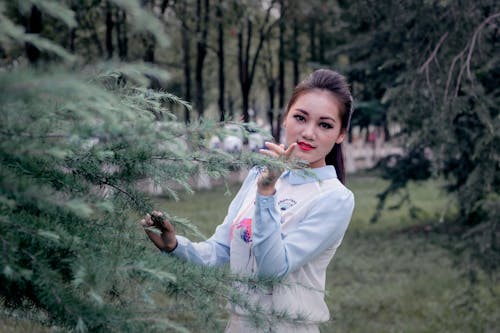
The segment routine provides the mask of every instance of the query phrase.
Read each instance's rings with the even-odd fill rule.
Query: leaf
[[[84,218],[88,218],[93,213],[93,209],[86,203],[83,200],[79,199],[74,199],[67,202],[66,202],[65,206],[74,213],[78,216]]]
[[[61,4],[55,1],[51,0],[30,0],[28,1],[37,6],[42,12],[62,21],[70,28],[78,26],[75,18],[75,14],[72,10]]]
[[[134,267],[135,270],[140,271],[147,273],[161,281],[167,281],[176,282],[176,276],[167,272],[159,270],[154,269],[150,269],[143,267]]]
[[[88,293],[88,294],[92,300],[93,299],[99,306],[101,306],[105,303],[104,302],[101,296],[93,290],[90,290]]]
[[[42,237],[46,238],[55,242],[58,243],[60,239],[60,236],[57,234],[51,231],[43,230],[38,230],[37,234]]]
[[[79,333],[84,333],[88,332],[88,329],[85,323],[81,317],[78,317],[77,324],[75,328],[75,331]]]
[[[9,266],[11,265],[6,265],[4,268],[2,273],[8,278],[12,278],[14,275],[14,270]]]

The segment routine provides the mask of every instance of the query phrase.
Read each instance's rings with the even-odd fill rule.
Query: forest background
[[[498,292],[499,234],[499,88],[500,56],[498,52],[500,5],[494,1],[413,0],[409,1],[313,1],[133,0],[0,1],[1,166],[0,221],[2,247],[0,289],[6,318],[28,318],[43,325],[79,331],[190,329],[202,328],[218,331],[224,322],[224,299],[245,303],[229,286],[227,272],[212,271],[166,259],[161,264],[141,237],[133,220],[158,203],[136,185],[146,179],[162,189],[167,201],[178,196],[179,187],[189,191],[193,173],[220,179],[243,167],[258,163],[273,163],[250,153],[228,154],[207,145],[207,137],[226,134],[221,122],[243,122],[244,133],[263,130],[255,124],[264,125],[269,136],[281,138],[281,115],[293,86],[314,68],[329,67],[347,75],[356,102],[352,128],[368,136],[370,127],[382,129],[385,139],[402,148],[403,154],[386,156],[363,181],[369,185],[375,176],[385,179],[370,196],[378,200],[366,220],[384,227],[383,210],[389,200],[394,207],[409,206],[411,228],[403,223],[401,230],[434,235],[431,240],[451,253],[463,273],[466,292],[439,306],[473,314],[465,330],[487,331],[498,323],[496,296]],[[426,182],[443,189],[444,203],[437,208],[419,207],[412,199],[413,182]],[[197,227],[184,219],[171,216],[179,230],[198,236]],[[256,312],[257,323],[268,320]],[[202,310],[200,316],[192,316],[193,309]],[[398,325],[380,328],[388,332]]]

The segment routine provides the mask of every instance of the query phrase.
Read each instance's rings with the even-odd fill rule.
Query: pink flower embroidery
[[[245,218],[238,223],[232,225],[230,229],[230,240],[234,239],[233,238],[234,233],[235,229],[240,229],[240,236],[243,241],[247,243],[248,243],[252,241],[251,237],[252,235],[252,219],[250,218]]]

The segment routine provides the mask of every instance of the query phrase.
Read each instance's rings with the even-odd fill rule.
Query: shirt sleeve
[[[193,242],[185,237],[177,235],[177,246],[174,251],[168,253],[193,263],[210,266],[219,266],[228,262],[230,255],[230,229],[231,225],[249,192],[254,185],[259,173],[259,169],[254,166],[250,171],[237,194],[230,204],[227,214],[222,224],[217,227],[215,232],[208,240],[200,242]]]
[[[290,231],[284,236],[281,232],[280,221],[281,217],[275,206],[275,196],[264,196],[257,194],[256,199],[256,207],[253,232],[253,248],[260,276],[284,277],[297,269],[332,246],[339,247],[351,218],[354,206],[354,196],[349,190],[344,189],[340,191],[332,191],[320,194],[303,220],[298,223],[298,227]]]

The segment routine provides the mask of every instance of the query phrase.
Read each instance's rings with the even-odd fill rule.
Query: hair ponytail
[[[335,168],[337,175],[338,178],[342,184],[345,184],[345,173],[344,158],[342,148],[342,144],[340,143],[341,144],[336,143],[332,149],[327,155],[325,159],[327,165],[331,165]]]

